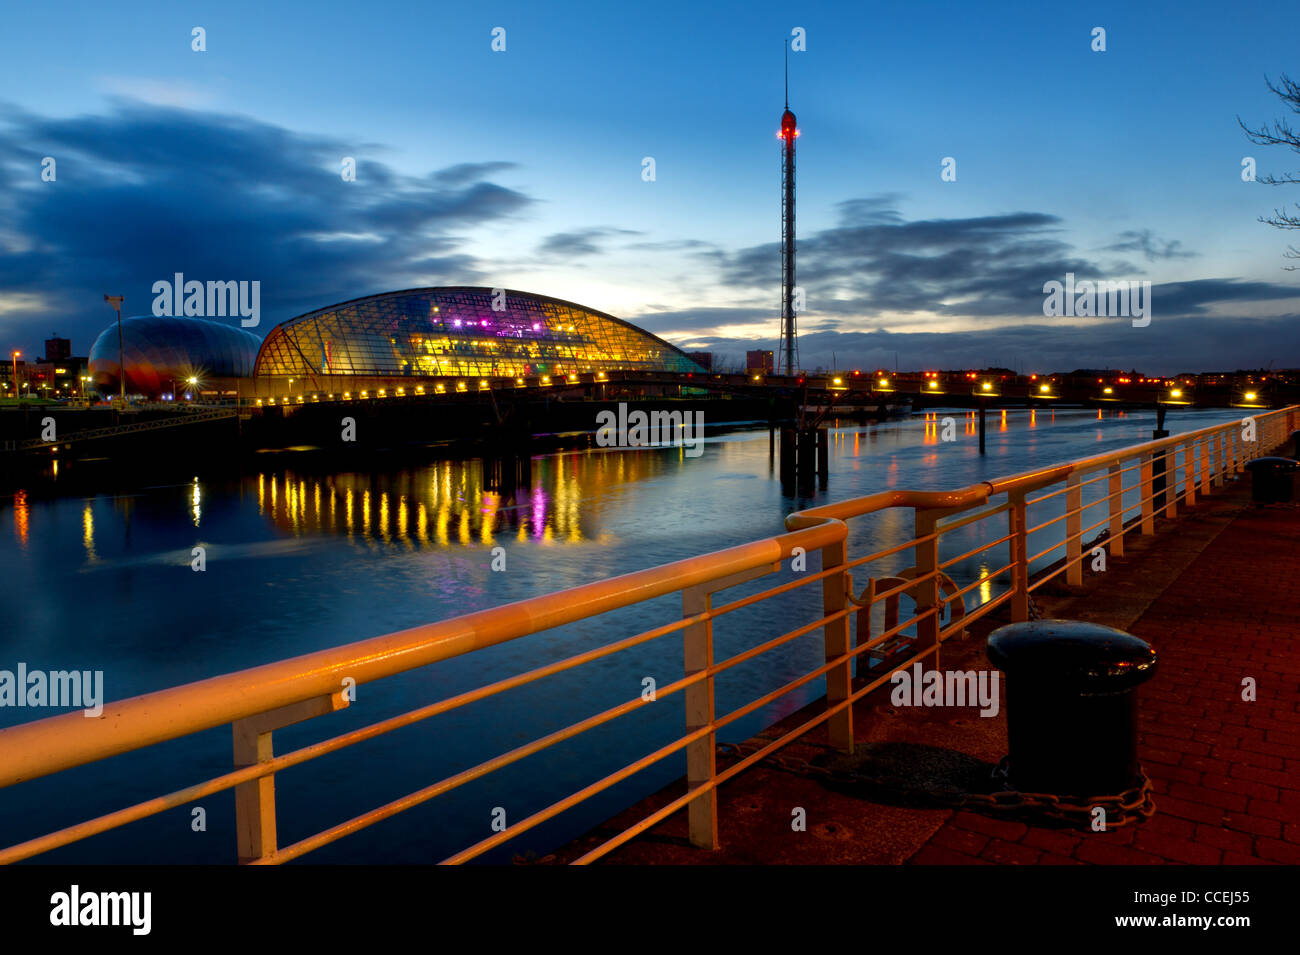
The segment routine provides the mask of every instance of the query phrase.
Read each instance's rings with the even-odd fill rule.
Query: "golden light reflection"
[[[25,548],[28,542],[29,528],[29,507],[25,491],[19,490],[14,494],[14,509],[15,531],[20,546]]]
[[[267,472],[256,476],[259,512],[290,534],[339,533],[358,543],[402,546],[408,549],[455,546],[491,546],[504,537],[522,542],[575,544],[591,540],[586,525],[600,516],[602,490],[655,477],[685,461],[682,449],[672,456],[630,452],[592,453],[585,451],[533,458],[530,463],[504,462],[494,469],[479,461],[442,461],[411,472],[383,476],[357,473],[322,476]],[[855,448],[865,445],[860,434],[854,433]],[[284,484],[284,501],[279,500],[281,480]],[[510,487],[510,475],[516,475],[517,484]]]
[[[95,562],[97,558],[94,546],[94,519],[92,506],[90,501],[85,501],[82,518],[83,524],[83,543],[86,553],[87,562]]]

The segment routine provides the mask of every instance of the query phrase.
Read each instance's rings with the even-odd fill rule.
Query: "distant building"
[[[177,318],[146,315],[123,318],[121,323],[122,351],[126,364],[126,392],[152,398],[184,391],[189,378],[198,379],[200,393],[234,394],[236,386],[232,380],[250,375],[261,342],[255,335],[236,326],[201,318]],[[89,373],[93,378],[93,386],[103,394],[112,395],[119,390],[119,350],[118,327],[115,321],[97,337],[90,350]]]
[[[32,362],[19,361],[19,386],[22,394],[48,398],[66,398],[84,395],[87,358],[72,355],[71,341],[55,334],[45,341],[45,356]],[[13,364],[8,362],[4,370],[4,394],[13,395]]]
[[[713,356],[711,352],[704,351],[688,352],[688,356],[702,368],[707,371],[712,370],[712,364]]]
[[[771,374],[774,367],[774,352],[770,350],[752,350],[746,352],[746,364],[748,372],[752,374]]]
[[[5,360],[0,361],[0,395],[7,397],[14,397],[15,393],[14,386],[15,360],[10,356],[6,356]],[[28,373],[28,362],[20,358],[16,361],[17,381],[20,388]]]
[[[71,358],[71,339],[58,337],[56,332],[53,337],[45,341],[45,362],[54,362]]]
[[[24,373],[20,363],[20,376],[25,384],[30,380],[30,393],[49,398],[60,398],[79,397],[85,394],[87,383],[84,379],[87,375],[88,358],[82,356],[69,356],[55,360],[47,357],[32,363]]]

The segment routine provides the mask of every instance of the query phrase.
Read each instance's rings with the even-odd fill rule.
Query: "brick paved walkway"
[[[1151,643],[1159,654],[1159,673],[1139,694],[1140,758],[1156,790],[1157,814],[1141,826],[1109,833],[1078,833],[1036,828],[965,812],[955,813],[909,861],[916,863],[1150,863],[1237,864],[1300,863],[1300,619],[1300,509],[1256,508],[1246,505],[1128,629]],[[1257,701],[1242,701],[1243,679],[1257,683]],[[1245,489],[1237,489],[1221,506],[1238,503]]]
[[[910,864],[1300,864],[1300,509],[1252,507],[1244,480],[1217,492],[1171,522],[1158,522],[1155,536],[1126,535],[1127,558],[1113,559],[1107,573],[1087,576],[1082,589],[1038,599],[1046,615],[1116,625],[1152,642],[1160,656],[1157,676],[1139,689],[1140,758],[1156,789],[1157,815],[1139,826],[1099,833],[1042,827],[974,812],[888,804],[760,764],[726,785],[719,793],[720,850],[706,853],[688,845],[682,812],[606,857],[606,863],[715,864],[827,863]],[[887,685],[855,706],[855,734],[864,755],[897,752],[922,785],[950,772],[954,761],[988,768],[1006,752],[1005,715],[981,719],[975,709],[892,708]],[[682,792],[679,782],[620,814],[545,860],[567,862]],[[983,646],[991,624],[943,647],[942,669],[988,669]],[[825,734],[816,731],[781,752],[796,759],[825,758]],[[767,737],[808,718],[817,703],[765,732]],[[793,833],[790,821],[794,806],[806,811],[807,831]],[[1257,701],[1242,701],[1242,680],[1256,680]]]

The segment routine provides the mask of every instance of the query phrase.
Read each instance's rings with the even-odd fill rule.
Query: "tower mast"
[[[785,46],[785,107],[778,136],[782,141],[782,300],[781,333],[784,355],[778,357],[776,371],[794,375],[797,362],[796,319],[794,306],[795,270],[795,139],[800,135],[795,118],[788,105],[788,40]]]

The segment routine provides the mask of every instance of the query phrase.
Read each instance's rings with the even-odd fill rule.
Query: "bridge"
[[[229,724],[233,734],[232,770],[2,849],[0,863],[28,859],[218,793],[233,791],[237,819],[230,859],[251,864],[287,863],[614,721],[639,719],[665,697],[684,701],[682,734],[491,835],[467,841],[443,862],[468,863],[668,758],[683,766],[682,782],[568,852],[563,861],[585,864],[607,858],[662,824],[675,824],[700,860],[723,850],[722,786],[754,778],[768,759],[818,738],[829,752],[851,755],[880,713],[863,705],[901,669],[960,656],[963,635],[1000,620],[1025,621],[1056,588],[1079,588],[1099,548],[1113,560],[1140,559],[1144,574],[1158,573],[1164,562],[1155,535],[1177,541],[1180,523],[1194,529],[1227,498],[1248,462],[1284,445],[1300,419],[1300,405],[1257,414],[1252,430],[1235,421],[947,491],[892,490],[793,513],[781,534],[589,584],[115,702],[93,721],[76,711],[0,730],[0,787],[12,786]],[[292,768],[475,703],[509,709],[511,692],[569,671],[609,673],[592,665],[664,637],[681,643],[685,664],[678,674],[662,674],[655,695],[630,686],[627,699],[286,845],[277,836],[276,789],[292,782]],[[1294,688],[1247,721],[1262,748],[1253,758],[1226,716],[1172,723],[1145,755],[1182,771],[1160,776],[1178,840],[1166,853],[1184,852],[1189,813],[1211,828],[1216,853],[1295,862],[1295,824],[1283,831],[1281,791],[1298,796],[1293,777],[1258,764],[1298,757]],[[382,680],[628,607],[640,610],[641,628],[524,672],[496,672],[481,686],[330,736],[329,716],[351,706],[357,686],[382,694]],[[723,714],[717,711],[715,687],[741,665],[806,638],[818,642],[820,663]],[[743,719],[813,686],[823,690],[821,702],[793,713],[736,754],[719,756],[719,746]],[[860,519],[890,513],[909,524],[913,537],[883,548],[849,531]],[[744,648],[718,660],[715,633],[736,623],[738,611],[760,607],[770,633],[743,626]],[[946,845],[986,846],[988,830],[1023,835],[1024,830],[968,822],[964,813],[929,861],[943,861]],[[276,755],[272,738],[284,726],[321,719],[319,740]],[[1186,668],[1240,649],[1226,633],[1183,656]],[[1192,791],[1220,793],[1244,822],[1234,828],[1215,806],[1188,803]],[[1239,771],[1231,761],[1180,766],[1182,754],[1241,753]],[[1265,515],[1235,545],[1248,553],[1270,521]],[[859,802],[852,823],[868,829],[877,806]],[[1292,587],[1284,594],[1292,623],[1300,600]],[[1120,599],[1101,588],[1088,605]],[[890,569],[898,555],[911,555],[908,570]],[[1259,569],[1238,567],[1237,575],[1268,579]],[[1176,687],[1159,698],[1178,704],[1184,691]],[[1267,655],[1253,660],[1257,669],[1276,665]],[[979,573],[961,575],[975,558]],[[950,725],[949,736],[974,732]],[[795,559],[819,554],[810,567]]]
[[[949,406],[1085,404],[1103,406],[1233,407],[1262,410],[1300,400],[1300,389],[1279,379],[1260,380],[1213,377],[1198,379],[1134,379],[1118,374],[1105,378],[962,372],[939,372],[894,374],[853,372],[788,375],[752,373],[695,373],[623,369],[550,376],[412,378],[356,376],[318,376],[306,379],[256,378],[241,381],[240,402],[246,408],[280,407],[311,403],[392,402],[432,399],[493,402],[511,397],[586,396],[603,400],[622,394],[656,395],[721,394],[780,399],[806,406],[849,408],[909,401],[914,407]]]
[[[732,396],[766,401],[770,420],[789,419],[811,411],[818,416],[880,414],[893,407],[966,407],[978,409],[1012,406],[1046,407],[1061,404],[1103,407],[1234,408],[1257,412],[1300,399],[1300,388],[1276,380],[1242,381],[1216,378],[1209,382],[1169,379],[1044,377],[972,372],[948,373],[781,375],[612,370],[559,376],[407,379],[342,376],[301,379],[250,378],[238,380],[238,399],[230,405],[152,404],[145,409],[158,417],[130,421],[135,411],[115,412],[115,424],[66,430],[64,420],[108,413],[108,409],[37,408],[38,419],[56,415],[61,424],[56,441],[41,437],[7,438],[0,446],[3,452],[30,452],[53,448],[67,449],[85,442],[275,412],[282,413],[303,405],[365,405],[376,410],[439,402],[455,405],[491,405],[498,421],[520,403],[560,400],[615,400],[630,398]]]
[[[67,449],[84,442],[119,437],[127,435],[173,429],[200,423],[235,419],[238,413],[236,408],[212,408],[208,407],[190,408],[181,406],[176,408],[166,407],[166,417],[140,421],[130,420],[100,427],[81,429],[57,435],[54,439],[36,438],[3,441],[0,450],[11,452],[27,452],[44,449]],[[57,408],[43,408],[41,417],[47,417],[49,412],[61,410]],[[83,408],[74,413],[85,413]]]

